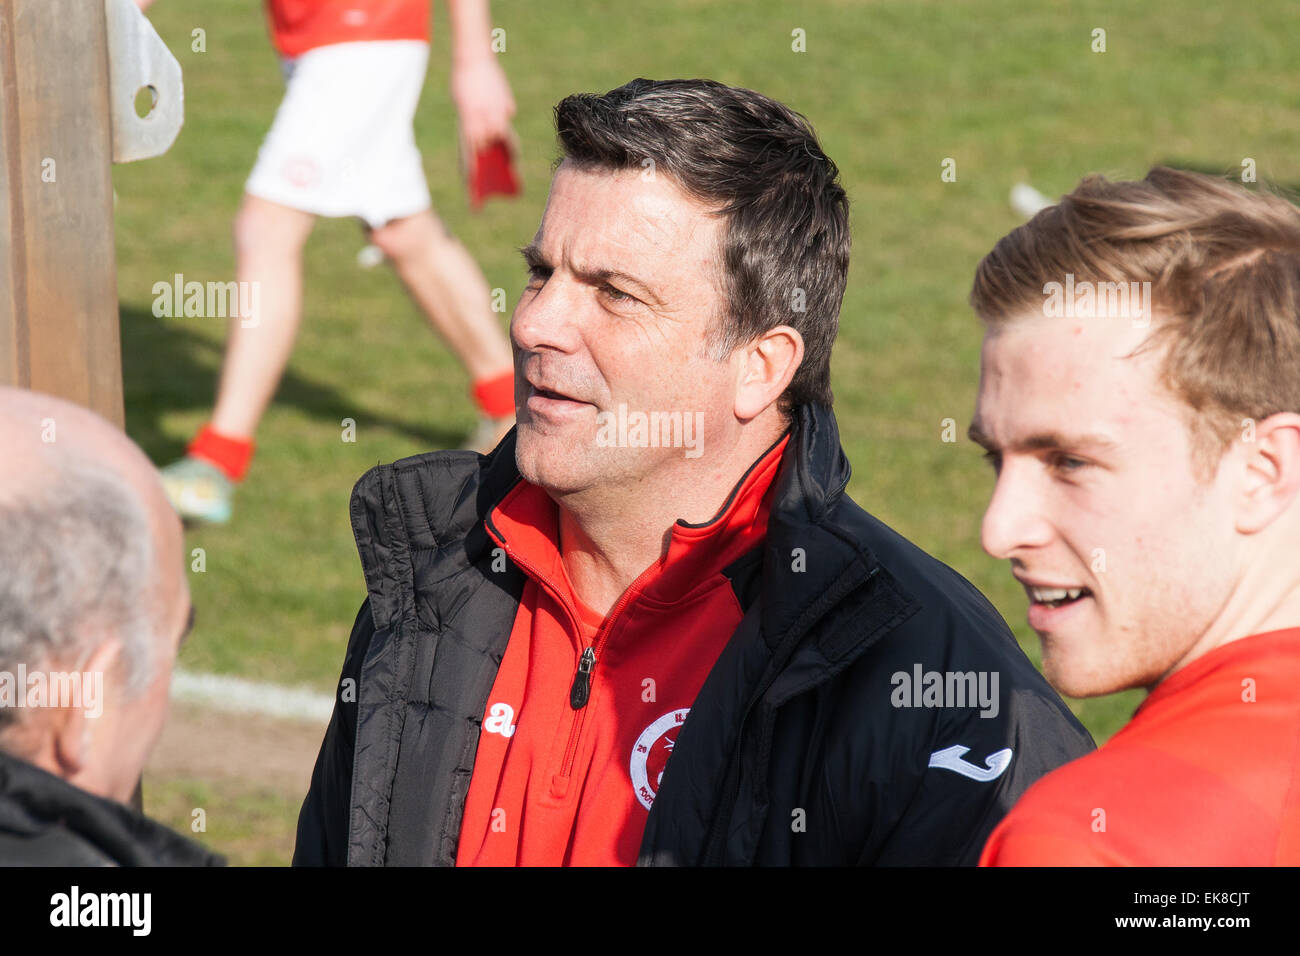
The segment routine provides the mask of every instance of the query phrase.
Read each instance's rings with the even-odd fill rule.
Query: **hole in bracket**
[[[158,101],[157,89],[151,85],[139,87],[134,98],[134,109],[138,116],[143,119],[151,115]]]

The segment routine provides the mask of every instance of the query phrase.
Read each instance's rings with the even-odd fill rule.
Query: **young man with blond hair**
[[[972,439],[984,447],[998,477],[981,532],[988,553],[1008,560],[1031,600],[1027,618],[1042,640],[1044,673],[1061,693],[1083,698],[1138,687],[1151,691],[1132,719],[1105,747],[1054,772],[1032,787],[992,835],[980,861],[986,865],[1263,865],[1300,863],[1300,481],[1300,212],[1282,199],[1197,174],[1156,167],[1139,183],[1088,177],[1069,195],[1002,239],[978,267],[970,301],[986,327]]]

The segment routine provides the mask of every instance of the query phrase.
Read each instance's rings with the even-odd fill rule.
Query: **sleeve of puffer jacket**
[[[347,862],[349,818],[360,670],[375,630],[368,598],[361,606],[349,639],[345,660],[336,693],[334,709],[315,765],[310,786],[299,815],[293,866],[345,866]]]
[[[988,837],[1028,787],[1047,773],[1095,749],[1091,737],[1050,687],[1033,670],[1027,659],[1022,663],[1009,657],[1000,663],[1000,705],[994,713],[971,707],[947,707],[929,712],[937,716],[927,748],[928,766],[894,834],[875,862],[882,865],[975,866]]]

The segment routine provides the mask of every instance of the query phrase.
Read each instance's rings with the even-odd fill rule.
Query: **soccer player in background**
[[[220,523],[229,520],[234,486],[244,477],[254,449],[254,432],[278,385],[298,331],[302,309],[302,251],[317,216],[358,217],[367,225],[370,240],[392,263],[404,286],[469,372],[481,421],[468,446],[486,453],[514,424],[512,355],[508,343],[490,308],[490,290],[477,264],[434,214],[411,124],[425,76],[429,47],[430,0],[267,0],[272,37],[282,61],[288,89],[247,183],[234,228],[237,280],[259,290],[232,320],[214,413],[188,446],[186,457],[162,470],[167,493],[183,519]],[[508,138],[515,105],[504,73],[490,49],[488,0],[447,0],[452,36],[452,94],[457,106],[465,154],[473,157]]]
[[[1033,786],[992,834],[981,858],[983,865],[1300,865],[1300,424],[1300,212],[1284,200],[1201,175],[1156,167],[1139,183],[1088,177],[1070,194],[1003,238],[978,266],[970,301],[985,325],[979,396],[970,437],[984,447],[998,477],[982,526],[983,546],[994,557],[1007,559],[1030,599],[1028,620],[1042,640],[1044,673],[1061,693],[1084,698],[1141,686],[1150,692],[1129,723],[1102,748],[1055,771]]]

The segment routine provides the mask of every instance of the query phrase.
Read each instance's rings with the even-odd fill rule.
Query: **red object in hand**
[[[520,193],[520,185],[514,169],[511,151],[504,140],[496,140],[489,146],[478,151],[474,157],[468,180],[469,199],[473,209],[478,210],[486,199],[492,195],[515,196]]]

